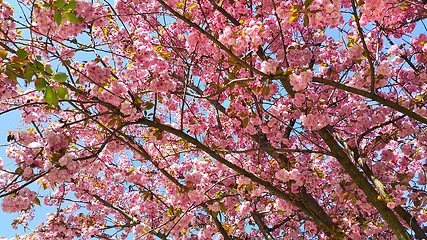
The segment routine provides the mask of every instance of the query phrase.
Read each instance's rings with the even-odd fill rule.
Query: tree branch
[[[318,133],[329,147],[334,156],[344,169],[350,176],[360,189],[364,192],[367,197],[368,201],[377,209],[383,218],[387,223],[397,237],[401,240],[407,240],[411,239],[410,235],[407,233],[407,229],[403,226],[391,209],[389,209],[384,201],[378,199],[379,194],[366,179],[339,145],[330,132],[329,132],[326,127],[317,131]]]
[[[263,179],[228,161],[208,146],[203,144],[195,138],[181,131],[170,126],[146,119],[147,118],[142,118],[133,123],[137,124],[141,124],[160,129],[168,132],[181,138],[189,143],[194,145],[221,163],[240,174],[263,186],[273,194],[280,198],[281,198],[298,208],[309,216],[313,218],[313,222],[319,226],[328,236],[336,238],[343,237],[342,231],[338,227],[329,217],[317,203],[314,199],[307,199],[305,202],[315,203],[318,207],[309,209],[298,197],[284,192],[275,186],[269,181]]]
[[[348,92],[368,98],[382,104],[408,116],[409,117],[425,124],[427,124],[427,118],[420,115],[396,103],[372,93],[342,84],[334,81],[322,78],[316,77],[314,79],[313,77],[313,82],[317,82],[325,84],[345,91]]]

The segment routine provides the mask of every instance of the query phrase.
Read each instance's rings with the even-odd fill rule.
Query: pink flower
[[[214,202],[212,205],[208,205],[208,207],[211,211],[215,212],[219,212],[220,210],[220,204],[218,202]]]
[[[130,102],[126,101],[123,101],[121,105],[120,110],[124,115],[128,115],[132,116],[137,114],[137,109],[134,107],[133,106]]]
[[[190,190],[188,193],[188,198],[192,201],[190,202],[195,202],[193,203],[198,204],[202,202],[204,198],[203,193],[203,192],[196,190]]]
[[[172,81],[168,80],[165,80],[155,79],[151,82],[150,87],[152,91],[157,93],[162,92],[167,92],[175,90],[175,85]]]
[[[261,64],[261,71],[262,71],[267,74],[275,74],[279,65],[279,64],[276,60],[270,59],[267,61],[263,61]]]
[[[348,49],[348,57],[353,60],[358,60],[362,58],[364,50],[360,45],[357,44]]]
[[[309,114],[307,115],[302,115],[300,118],[302,125],[306,127],[306,128],[310,128],[314,130],[318,130],[329,124],[331,120],[328,115],[321,115]]]
[[[290,83],[293,87],[294,92],[295,91],[299,91],[304,89],[307,88],[308,84],[308,82],[311,82],[313,77],[313,72],[310,70],[306,70],[308,71],[301,72],[300,75],[291,74],[290,77]]]
[[[279,180],[284,181],[282,182],[287,182],[289,179],[289,172],[285,169],[281,169],[280,171],[276,172],[275,177],[276,178]]]
[[[401,57],[397,56],[395,57],[391,60],[391,62],[392,64],[397,65],[402,63],[403,61],[403,59]]]
[[[195,51],[195,50],[200,38],[199,35],[199,33],[195,32],[191,32],[187,37],[186,48],[187,46],[188,51],[192,52]]]
[[[241,203],[238,209],[238,213],[243,216],[248,214],[251,210],[251,205],[249,201],[244,201],[246,202]]]
[[[22,188],[22,189],[17,192],[16,191],[16,196],[12,197],[11,195],[4,197],[2,202],[1,207],[4,212],[12,213],[13,212],[18,212],[22,210],[24,210],[30,207],[31,202],[33,201],[36,196],[36,194],[32,191],[27,188]]]
[[[396,205],[395,202],[388,202],[387,205],[388,208],[393,209],[394,209]]]
[[[299,91],[305,89],[307,86],[307,82],[303,81],[303,80],[300,76],[293,74],[291,74],[290,77],[290,83],[293,87],[294,92],[295,91]]]
[[[294,100],[293,98],[293,103],[294,103],[296,107],[302,107],[302,105],[305,101],[306,100],[306,96],[305,95],[300,93],[296,93],[295,96]]]
[[[389,53],[393,55],[404,55],[405,53],[405,51],[400,49],[398,45],[393,45],[389,48],[388,53]]]

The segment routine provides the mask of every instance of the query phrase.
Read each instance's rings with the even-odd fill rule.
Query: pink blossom
[[[214,202],[213,204],[208,206],[209,209],[214,212],[219,212],[220,210],[220,206],[219,202]]]
[[[348,49],[348,57],[353,60],[358,60],[362,58],[364,50],[360,45],[356,44]]]
[[[396,205],[395,206],[395,202],[387,202],[387,207],[391,209],[394,209]]]
[[[30,190],[27,188],[23,188],[17,192],[16,196],[12,197],[11,195],[6,195],[8,196],[4,197],[1,205],[2,210],[9,213],[13,212],[17,212],[29,208],[31,203],[35,197],[35,193]]]
[[[300,118],[301,122],[306,128],[310,128],[314,130],[318,130],[329,124],[331,120],[328,115],[319,115],[310,114],[306,115],[302,115]]]
[[[242,203],[241,203],[238,210],[238,213],[243,216],[248,214],[251,210],[251,206],[250,202],[246,201]]]
[[[172,91],[175,89],[175,85],[172,81],[168,80],[153,80],[150,85],[150,89],[154,92],[158,92],[156,93],[163,92],[167,92]]]
[[[301,72],[300,75],[291,74],[290,77],[290,83],[293,87],[294,92],[295,91],[299,91],[304,89],[307,88],[308,84],[309,81],[310,83],[313,77],[313,72],[309,70],[307,71]]]
[[[279,64],[276,60],[270,59],[266,61],[263,61],[261,64],[261,71],[265,72],[267,74],[275,74],[279,65]]]
[[[403,62],[403,58],[402,58],[398,56],[394,57],[391,61],[392,64],[397,65],[402,63]]]

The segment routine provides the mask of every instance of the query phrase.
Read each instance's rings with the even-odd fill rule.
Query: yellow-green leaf
[[[16,52],[16,54],[18,57],[23,59],[27,57],[28,55],[28,54],[25,50],[21,49],[18,49]]]
[[[59,85],[56,89],[58,93],[59,98],[63,100],[67,100],[69,99],[68,90],[67,88],[60,86]]]
[[[41,206],[40,200],[36,197],[37,198],[34,198],[32,202],[39,206]]]
[[[233,83],[231,84],[230,84],[229,88],[230,92],[233,91],[236,85],[237,84]]]
[[[56,81],[57,82],[62,83],[66,81],[68,77],[66,73],[64,73],[60,72],[52,76],[52,79]]]
[[[42,91],[46,88],[47,84],[46,80],[42,78],[40,78],[35,81],[35,86],[37,90],[38,91]]]
[[[64,0],[57,0],[54,5],[59,8],[61,8],[65,6],[66,4]]]
[[[20,175],[24,172],[21,167],[19,167],[15,170],[15,174]]]
[[[248,116],[246,119],[245,117],[242,121],[242,123],[243,127],[247,127],[249,120]]]
[[[183,2],[179,2],[176,4],[178,9],[183,9],[185,5]]]
[[[13,63],[21,65],[25,64],[27,61],[28,63],[28,61],[22,58],[18,57],[15,57],[10,60],[12,63]]]
[[[159,56],[165,59],[169,59],[171,57],[169,52],[161,52],[160,51]]]
[[[307,9],[314,1],[315,0],[306,0],[304,3],[305,8]]]
[[[1,50],[0,48],[0,57],[1,59],[5,59],[7,57],[8,53],[9,52],[5,50]]]
[[[309,26],[309,19],[308,14],[304,14],[304,26]]]
[[[10,66],[7,66],[6,69],[5,73],[8,77],[11,80],[15,83],[17,84],[18,83],[17,79],[17,75]]]
[[[270,87],[269,86],[265,86],[262,90],[262,93],[266,96],[268,96],[270,92]]]
[[[70,12],[66,12],[65,14],[64,12],[64,18],[65,16],[66,20],[72,23],[80,23],[80,21],[75,14],[74,14]]]
[[[299,14],[297,13],[291,13],[291,18],[290,16],[289,22],[294,22],[299,16]]]
[[[62,24],[63,20],[63,16],[62,16],[61,12],[57,11],[54,13],[54,19],[58,26]]]
[[[72,11],[76,9],[77,2],[73,0],[74,1],[70,1],[69,3],[62,7],[62,9],[63,9],[67,11]]]
[[[46,102],[47,103],[56,106],[58,105],[59,100],[57,95],[52,88],[53,87],[47,86],[44,95],[44,99]]]
[[[155,106],[154,103],[150,102],[145,102],[144,107],[145,105],[145,110],[149,110]]]

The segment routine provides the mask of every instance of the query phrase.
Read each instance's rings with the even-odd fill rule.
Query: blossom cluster
[[[302,238],[307,239],[349,238],[354,239],[393,239],[396,233],[414,233],[416,238],[425,239],[415,226],[423,226],[427,221],[425,194],[427,143],[426,130],[427,118],[427,35],[413,31],[426,11],[422,4],[396,3],[390,0],[366,1],[335,0],[279,1],[203,1],[117,0],[113,7],[99,2],[60,0],[35,2],[25,1],[31,11],[29,25],[14,18],[11,6],[0,0],[0,116],[18,108],[23,126],[9,132],[6,160],[0,159],[0,187],[3,197],[1,206],[4,212],[21,212],[14,224],[28,224],[37,204],[56,207],[56,212],[46,215],[46,221],[25,237],[39,239],[82,238],[126,239],[133,234],[135,238],[224,239]]]
[[[3,211],[8,213],[17,212],[24,210],[29,209],[29,208],[36,196],[35,192],[34,192],[27,188],[22,188],[15,193],[17,194],[9,195],[3,198],[1,206],[2,210]]]

